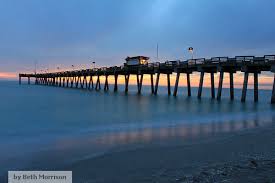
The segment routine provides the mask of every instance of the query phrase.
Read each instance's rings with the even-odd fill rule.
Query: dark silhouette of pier
[[[229,74],[230,82],[230,99],[234,101],[234,73],[240,71],[244,73],[244,77],[241,101],[245,103],[246,97],[249,73],[254,75],[254,101],[258,102],[258,75],[265,71],[275,73],[275,55],[266,55],[262,57],[248,56],[236,56],[235,58],[223,57],[214,57],[210,59],[200,58],[202,59],[191,59],[184,61],[167,61],[163,63],[150,63],[128,66],[126,65],[118,67],[119,66],[96,68],[92,69],[68,71],[49,73],[19,74],[19,82],[21,85],[21,78],[28,78],[28,84],[30,84],[31,77],[35,79],[35,84],[65,87],[101,90],[102,81],[99,80],[101,76],[105,76],[104,87],[105,92],[109,90],[108,77],[114,77],[114,92],[118,91],[118,76],[121,75],[125,77],[125,91],[127,94],[129,84],[130,76],[137,76],[137,90],[139,94],[142,91],[143,75],[150,75],[151,85],[151,93],[157,96],[159,82],[161,74],[167,75],[167,87],[168,95],[171,95],[171,85],[170,78],[172,73],[176,73],[176,80],[173,93],[173,96],[177,96],[178,86],[181,74],[185,74],[187,81],[187,92],[188,96],[191,96],[191,86],[190,75],[194,72],[200,72],[200,79],[197,97],[201,99],[205,74],[209,74],[211,81],[211,97],[221,101],[221,97],[223,86],[223,82],[224,74]],[[214,74],[218,72],[220,73],[217,95],[215,95]],[[271,103],[275,104],[275,76],[274,74],[273,92],[272,90]],[[154,83],[154,75],[156,75],[156,79]]]

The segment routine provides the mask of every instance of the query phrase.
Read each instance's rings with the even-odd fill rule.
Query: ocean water
[[[229,101],[229,90],[224,88],[221,102],[210,98],[210,92],[209,88],[204,88],[201,101],[197,99],[197,88],[192,88],[192,97],[187,97],[187,88],[179,88],[178,97],[168,96],[166,87],[160,87],[158,96],[150,95],[150,87],[146,86],[143,87],[142,95],[137,95],[137,86],[131,86],[128,95],[123,92],[123,85],[119,86],[119,92],[114,94],[112,85],[109,92],[53,87],[22,84],[14,81],[0,81],[0,159],[0,174],[5,174],[7,170],[12,170],[42,168],[46,169],[60,166],[117,149],[121,147],[125,148],[146,143],[158,143],[162,146],[171,139],[179,141],[188,141],[194,138],[251,129],[272,124],[275,120],[275,106],[270,104],[271,90],[259,90],[259,103],[253,103],[253,90],[248,90],[246,103],[240,103],[241,89],[235,89],[235,101]]]

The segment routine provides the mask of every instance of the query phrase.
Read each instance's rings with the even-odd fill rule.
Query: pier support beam
[[[211,81],[211,93],[212,99],[215,99],[215,88],[214,77],[214,73],[210,73]]]
[[[198,92],[198,98],[200,99],[202,94],[202,90],[204,77],[204,72],[201,72],[200,76],[200,80]]]
[[[66,80],[66,86],[68,89],[69,85],[69,77],[67,77]]]
[[[190,98],[191,94],[191,86],[190,77],[190,73],[187,73],[187,83],[188,95]]]
[[[143,79],[143,74],[141,74],[141,76],[139,80],[139,83],[138,94],[141,94],[142,87]]]
[[[66,80],[64,76],[63,78],[63,87],[65,87],[65,80]],[[47,77],[46,82],[48,85],[48,79]]]
[[[93,90],[94,87],[93,78],[92,74],[90,77],[88,89],[91,89],[91,85]]]
[[[137,88],[139,92],[139,75],[137,73]]]
[[[48,78],[48,84],[50,87],[51,83],[51,78]]]
[[[109,90],[108,79],[108,74],[107,76],[106,74],[105,79],[104,91],[108,91]]]
[[[234,100],[234,81],[233,72],[231,72],[229,73],[230,81],[230,99],[233,100]]]
[[[130,76],[130,74],[126,75],[125,76],[125,93],[128,93],[128,88]]]
[[[84,82],[85,82],[84,76],[83,79],[81,75],[80,80],[81,87],[83,90],[84,86]]]
[[[19,83],[21,86],[21,77],[19,77]]]
[[[28,83],[30,86],[30,77],[28,77]]]
[[[247,87],[248,82],[249,74],[248,72],[245,72],[243,86],[242,95],[241,102],[245,102],[246,99]]]
[[[275,73],[274,75],[273,88],[272,92],[271,103],[271,104],[275,104]]]
[[[78,76],[76,80],[76,88],[78,88],[78,85],[80,81],[80,77]]]
[[[153,74],[150,74],[151,84],[151,93],[154,94],[154,85]]]
[[[74,77],[72,77],[70,78],[71,84],[71,86],[69,87],[73,88],[74,80],[75,80]]]
[[[219,84],[217,96],[217,100],[220,100],[221,98],[222,90],[223,82],[224,72],[221,71],[220,73]]]
[[[258,74],[256,71],[254,74],[254,101],[257,102],[258,102]]]
[[[62,79],[63,78],[59,77],[59,87],[61,87],[62,83]],[[44,82],[45,82],[45,81],[44,80]]]
[[[167,83],[168,95],[170,96],[171,95],[171,91],[170,80],[170,74],[167,74]]]
[[[80,86],[82,90],[84,87],[84,77],[82,80],[82,76],[78,76],[80,77]]]
[[[115,78],[114,91],[115,92],[117,92],[118,88],[118,75],[116,73],[114,76]]]
[[[175,84],[173,96],[177,97],[175,96],[177,96],[178,87],[180,75],[180,72],[177,72]]]
[[[156,84],[154,94],[157,95],[159,82],[160,74],[161,73],[157,73]]]
[[[100,79],[100,76],[98,75],[97,77],[96,88],[94,89],[99,90],[101,89]]]
[[[83,81],[82,85],[83,87],[81,88],[84,88],[84,85],[86,89],[88,89],[87,76],[85,76],[87,75],[83,76]]]

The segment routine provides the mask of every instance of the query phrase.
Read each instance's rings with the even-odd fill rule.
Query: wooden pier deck
[[[254,101],[258,102],[258,76],[261,72],[266,71],[274,74],[274,78],[273,89],[271,99],[271,103],[275,105],[275,55],[266,55],[262,57],[248,56],[236,56],[235,58],[221,57],[214,57],[210,59],[201,58],[199,59],[192,59],[184,61],[167,61],[163,63],[150,63],[145,65],[129,66],[119,66],[97,68],[91,69],[55,72],[53,73],[19,74],[19,83],[21,84],[22,78],[28,78],[28,84],[30,84],[31,78],[35,78],[35,84],[44,85],[49,85],[53,86],[101,90],[102,81],[100,81],[100,77],[105,76],[104,87],[103,87],[105,91],[109,90],[109,85],[108,81],[109,77],[114,77],[114,92],[118,91],[118,76],[121,75],[125,77],[125,92],[128,92],[129,81],[131,76],[136,76],[137,80],[137,92],[141,94],[144,75],[150,75],[151,85],[151,93],[157,95],[159,82],[161,75],[166,75],[167,81],[167,89],[168,95],[171,95],[171,82],[170,80],[171,74],[176,73],[176,79],[174,87],[173,96],[177,96],[178,86],[181,74],[186,75],[187,83],[187,92],[188,96],[191,96],[191,84],[190,75],[194,72],[200,72],[200,79],[197,97],[201,99],[205,74],[209,74],[211,82],[211,97],[221,101],[221,97],[223,86],[223,82],[224,74],[229,74],[230,82],[230,99],[234,101],[234,73],[239,71],[244,73],[244,77],[241,101],[245,103],[246,97],[249,73],[254,75]],[[214,74],[220,72],[217,94],[217,97],[215,93]],[[156,80],[154,81],[154,75],[156,75]]]

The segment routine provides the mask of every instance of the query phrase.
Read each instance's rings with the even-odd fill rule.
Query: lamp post
[[[188,50],[190,52],[192,60],[194,57],[194,51],[193,47],[189,47]]]
[[[93,65],[93,69],[95,69],[95,65],[96,67],[95,62],[95,61],[92,62]]]

